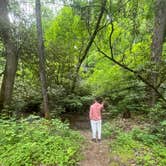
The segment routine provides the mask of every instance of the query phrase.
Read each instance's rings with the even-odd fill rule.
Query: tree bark
[[[38,41],[38,48],[39,64],[39,71],[41,83],[42,94],[43,98],[43,109],[45,116],[46,119],[49,119],[50,117],[48,105],[48,99],[47,90],[46,79],[45,62],[45,52],[44,48],[43,33],[42,29],[41,14],[41,7],[40,0],[36,0],[36,21]]]
[[[158,87],[159,71],[161,61],[162,57],[162,50],[164,39],[166,32],[166,1],[164,0],[156,0],[155,18],[153,34],[152,40],[151,51],[151,56],[152,68],[151,77],[152,85],[156,88]],[[155,104],[158,97],[158,96],[154,90],[155,89],[151,89],[150,92],[150,102],[152,107]]]
[[[12,33],[11,29],[11,25],[8,16],[8,9],[7,11],[8,0],[0,0],[0,36],[6,50],[6,60],[5,71],[3,77],[1,88],[0,97],[0,108],[2,109],[5,105],[9,105],[11,101],[13,88],[14,84],[15,77],[17,68],[18,60],[18,52],[17,48],[15,44],[15,40]]]

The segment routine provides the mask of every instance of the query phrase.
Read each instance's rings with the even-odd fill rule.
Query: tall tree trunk
[[[152,84],[156,89],[158,86],[159,71],[162,54],[162,50],[164,39],[166,32],[166,0],[156,0],[155,18],[154,26],[154,30],[152,39],[151,54],[151,61],[153,65],[152,69],[151,78]],[[157,96],[156,92],[152,89],[151,88],[150,95],[150,103],[152,107],[156,102],[157,98]]]
[[[39,69],[41,84],[43,99],[43,109],[45,116],[45,118],[49,119],[50,117],[48,105],[48,99],[47,90],[46,79],[45,62],[45,53],[44,48],[43,33],[42,29],[41,14],[41,9],[40,0],[36,0],[36,20],[38,40],[38,47],[39,63]]]
[[[17,68],[18,60],[18,55],[17,48],[15,44],[15,40],[11,31],[11,25],[8,16],[8,9],[7,11],[8,0],[0,0],[0,36],[5,47],[6,51],[6,61],[5,70],[2,82],[0,96],[0,108],[2,109],[5,105],[9,105],[11,101],[13,88],[14,84],[15,77]]]

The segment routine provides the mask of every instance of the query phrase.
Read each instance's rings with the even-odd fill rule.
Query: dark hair
[[[98,103],[102,103],[102,100],[104,100],[100,97],[96,97],[95,99]]]

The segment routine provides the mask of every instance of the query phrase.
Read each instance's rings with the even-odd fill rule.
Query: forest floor
[[[108,160],[110,159],[109,154],[109,140],[107,139],[102,140],[99,144],[99,142],[92,142],[91,139],[91,134],[89,130],[80,130],[80,132],[84,137],[86,141],[85,145],[83,147],[83,159],[79,164],[79,166],[108,166],[110,161]]]
[[[120,156],[112,155],[111,154],[111,146],[110,148],[111,142],[114,140],[111,138],[103,138],[101,142],[92,142],[91,137],[91,135],[90,124],[86,122],[81,121],[81,124],[80,122],[76,124],[77,128],[76,130],[80,132],[81,134],[85,139],[85,144],[83,145],[82,154],[82,159],[79,163],[78,165],[81,166],[126,166],[130,165],[130,166],[134,166],[136,165],[132,160],[128,162],[128,164],[126,165],[126,163],[124,164],[119,157]],[[129,119],[127,120],[120,118],[117,119],[112,121],[111,124],[116,122],[118,127],[123,129],[123,131],[127,133],[133,129],[134,128],[138,126],[141,128],[144,127],[138,120],[134,119]],[[104,121],[107,122],[107,121],[108,120]]]
[[[74,116],[70,114],[66,115],[66,119],[68,119],[72,128],[77,131],[80,132],[83,137],[84,137],[85,141],[84,145],[83,145],[81,157],[83,159],[77,164],[80,166],[110,166],[109,161],[110,163],[110,151],[109,153],[110,148],[109,143],[110,145],[110,139],[102,139],[100,143],[98,142],[94,142],[91,140],[92,136],[91,135],[91,131],[90,124],[88,116],[88,112],[84,113],[86,114],[81,115],[77,114],[73,117]]]

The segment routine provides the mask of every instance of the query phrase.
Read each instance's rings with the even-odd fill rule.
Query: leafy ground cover
[[[24,165],[30,166],[31,165],[45,165],[72,166],[76,165],[80,158],[80,144],[83,140],[79,133],[73,131],[69,128],[68,124],[63,124],[60,120],[56,119],[50,121],[44,120],[46,119],[33,120],[33,118],[29,118],[18,122],[10,120],[0,120],[0,165],[6,166],[11,165],[11,166]]]
[[[129,120],[125,121],[127,122],[122,122],[122,120],[118,121],[116,119],[116,123],[115,121],[110,123],[108,122],[103,125],[103,132],[104,137],[110,138],[110,158],[111,163],[110,164],[111,166],[122,165],[130,165],[143,166],[141,165],[148,166],[154,166],[152,165],[165,166],[166,164],[166,149],[165,145],[160,138],[156,135],[149,133],[148,129],[150,129],[145,125],[143,124],[139,126],[138,124],[134,124]]]

